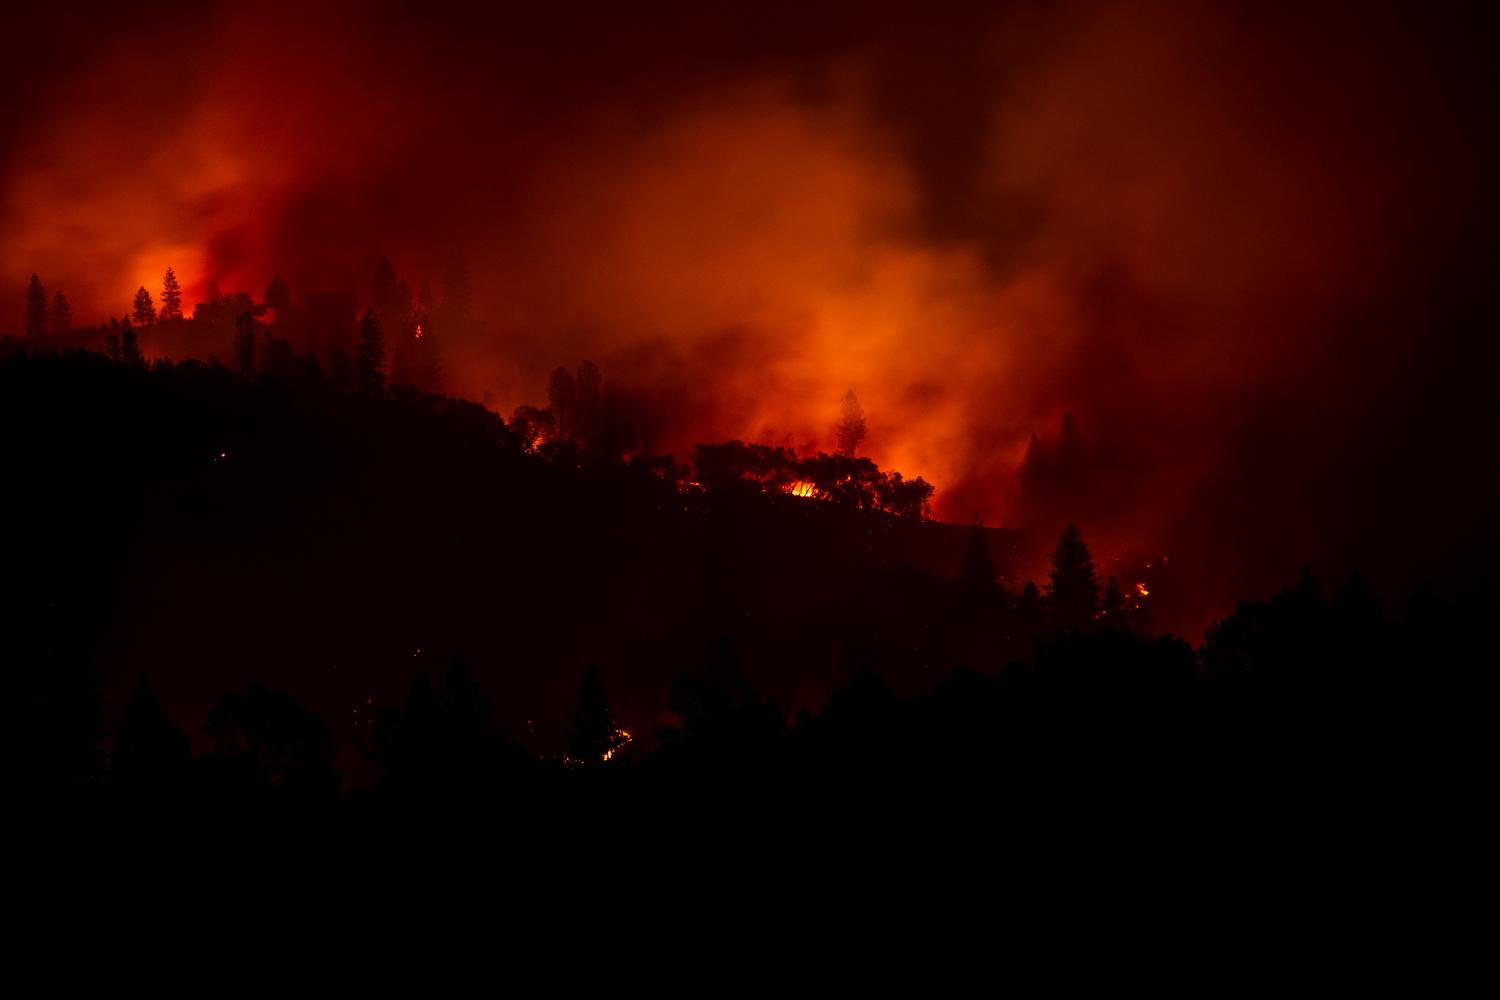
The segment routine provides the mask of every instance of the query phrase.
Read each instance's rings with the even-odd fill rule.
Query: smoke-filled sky
[[[23,285],[32,271],[71,298],[77,323],[126,313],[133,290],[174,266],[195,302],[207,282],[258,293],[279,272],[296,291],[367,289],[376,259],[387,254],[413,287],[463,260],[485,322],[480,333],[441,344],[448,387],[501,408],[541,399],[548,369],[590,357],[636,405],[656,447],[684,456],[692,441],[735,437],[829,447],[839,396],[852,386],[868,412],[872,458],[937,484],[939,515],[1000,523],[1000,476],[1014,472],[1030,435],[1074,411],[1112,496],[1092,533],[1106,560],[1160,549],[1188,553],[1208,607],[1288,581],[1304,558],[1334,575],[1357,568],[1403,585],[1420,575],[1491,587],[1490,403],[1480,403],[1495,361],[1492,32],[1456,4],[1015,3],[946,10],[934,3],[642,3],[441,12],[437,3],[120,5],[11,15],[0,148],[0,331],[19,328]]]

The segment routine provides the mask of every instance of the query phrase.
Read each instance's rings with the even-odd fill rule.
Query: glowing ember
[[[615,729],[613,741],[614,745],[605,751],[603,759],[606,761],[610,760],[618,751],[622,749],[632,741],[632,737],[630,733],[622,729]]]
[[[1149,596],[1150,591],[1148,589],[1145,583],[1141,582],[1137,582],[1135,585],[1137,592],[1141,597]]]
[[[423,333],[423,329],[421,324],[417,324],[415,328],[415,333],[414,335],[415,339],[422,339],[424,334]]]

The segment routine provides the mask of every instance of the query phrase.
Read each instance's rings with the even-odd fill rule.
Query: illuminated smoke
[[[692,442],[735,438],[831,450],[840,397],[852,386],[868,417],[865,451],[881,465],[936,483],[939,516],[999,522],[1029,437],[1075,412],[1097,471],[1085,532],[1109,569],[1171,545],[1206,607],[1279,581],[1385,521],[1425,514],[1460,493],[1384,483],[1390,464],[1440,460],[1430,452],[1385,453],[1428,436],[1420,422],[1370,440],[1387,409],[1441,413],[1403,379],[1426,342],[1437,275],[1452,269],[1432,248],[1454,248],[1486,171],[1463,152],[1473,136],[1469,109],[1441,73],[1463,55],[1441,48],[1433,25],[1387,17],[1213,11],[1200,5],[1062,5],[1055,11],[951,22],[924,11],[759,7],[752,15],[672,5],[654,16],[533,14],[441,15],[231,4],[167,28],[120,25],[72,72],[44,77],[33,114],[14,129],[0,197],[0,260],[7,330],[31,271],[71,297],[77,326],[127,311],[130,292],[175,266],[190,305],[210,284],[259,293],[275,273],[303,292],[351,290],[368,299],[375,260],[387,254],[413,286],[465,261],[482,325],[466,332],[423,327],[441,357],[446,387],[501,409],[543,401],[547,372],[591,358],[655,447],[684,458]]]

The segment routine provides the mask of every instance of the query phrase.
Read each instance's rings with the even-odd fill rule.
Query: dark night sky
[[[444,347],[451,388],[502,408],[539,398],[549,368],[590,356],[618,388],[649,400],[659,448],[729,437],[826,442],[840,393],[854,386],[870,415],[872,457],[938,484],[940,515],[998,519],[998,476],[1014,469],[1029,436],[1071,409],[1109,470],[1110,512],[1088,528],[1106,563],[1157,550],[1189,553],[1205,612],[1287,581],[1304,558],[1331,575],[1362,567],[1389,593],[1424,575],[1470,592],[1492,587],[1494,250],[1493,33],[1459,5],[1009,4],[981,13],[929,4],[531,5],[517,11],[437,12],[434,5],[165,4],[12,14],[2,72],[9,100],[0,112],[0,330],[19,326],[21,292],[31,271],[69,294],[83,323],[126,311],[132,290],[174,265],[193,299],[208,282],[257,292],[278,272],[298,290],[363,287],[382,253],[416,284],[463,258],[487,318],[482,334]]]

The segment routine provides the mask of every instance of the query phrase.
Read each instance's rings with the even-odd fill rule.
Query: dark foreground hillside
[[[828,805],[831,793],[891,804],[911,798],[988,813],[1000,802],[1121,796],[1181,803],[1184,791],[1294,791],[1312,798],[1416,778],[1418,763],[1468,687],[1456,652],[1472,624],[1423,589],[1390,621],[1358,579],[1327,592],[1309,575],[1272,601],[1249,603],[1211,630],[1202,648],[1152,633],[1142,608],[1096,580],[1081,537],[1063,537],[1046,590],[1005,590],[1006,537],[738,488],[688,491],[650,462],[599,462],[528,451],[502,420],[477,405],[408,391],[355,395],[314,378],[241,376],[201,363],[129,365],[83,354],[11,358],[0,364],[7,538],[3,631],[10,761],[26,788],[71,790],[81,803],[331,810],[330,815],[428,815],[435,808],[553,815],[583,807],[635,814],[705,800]]]

